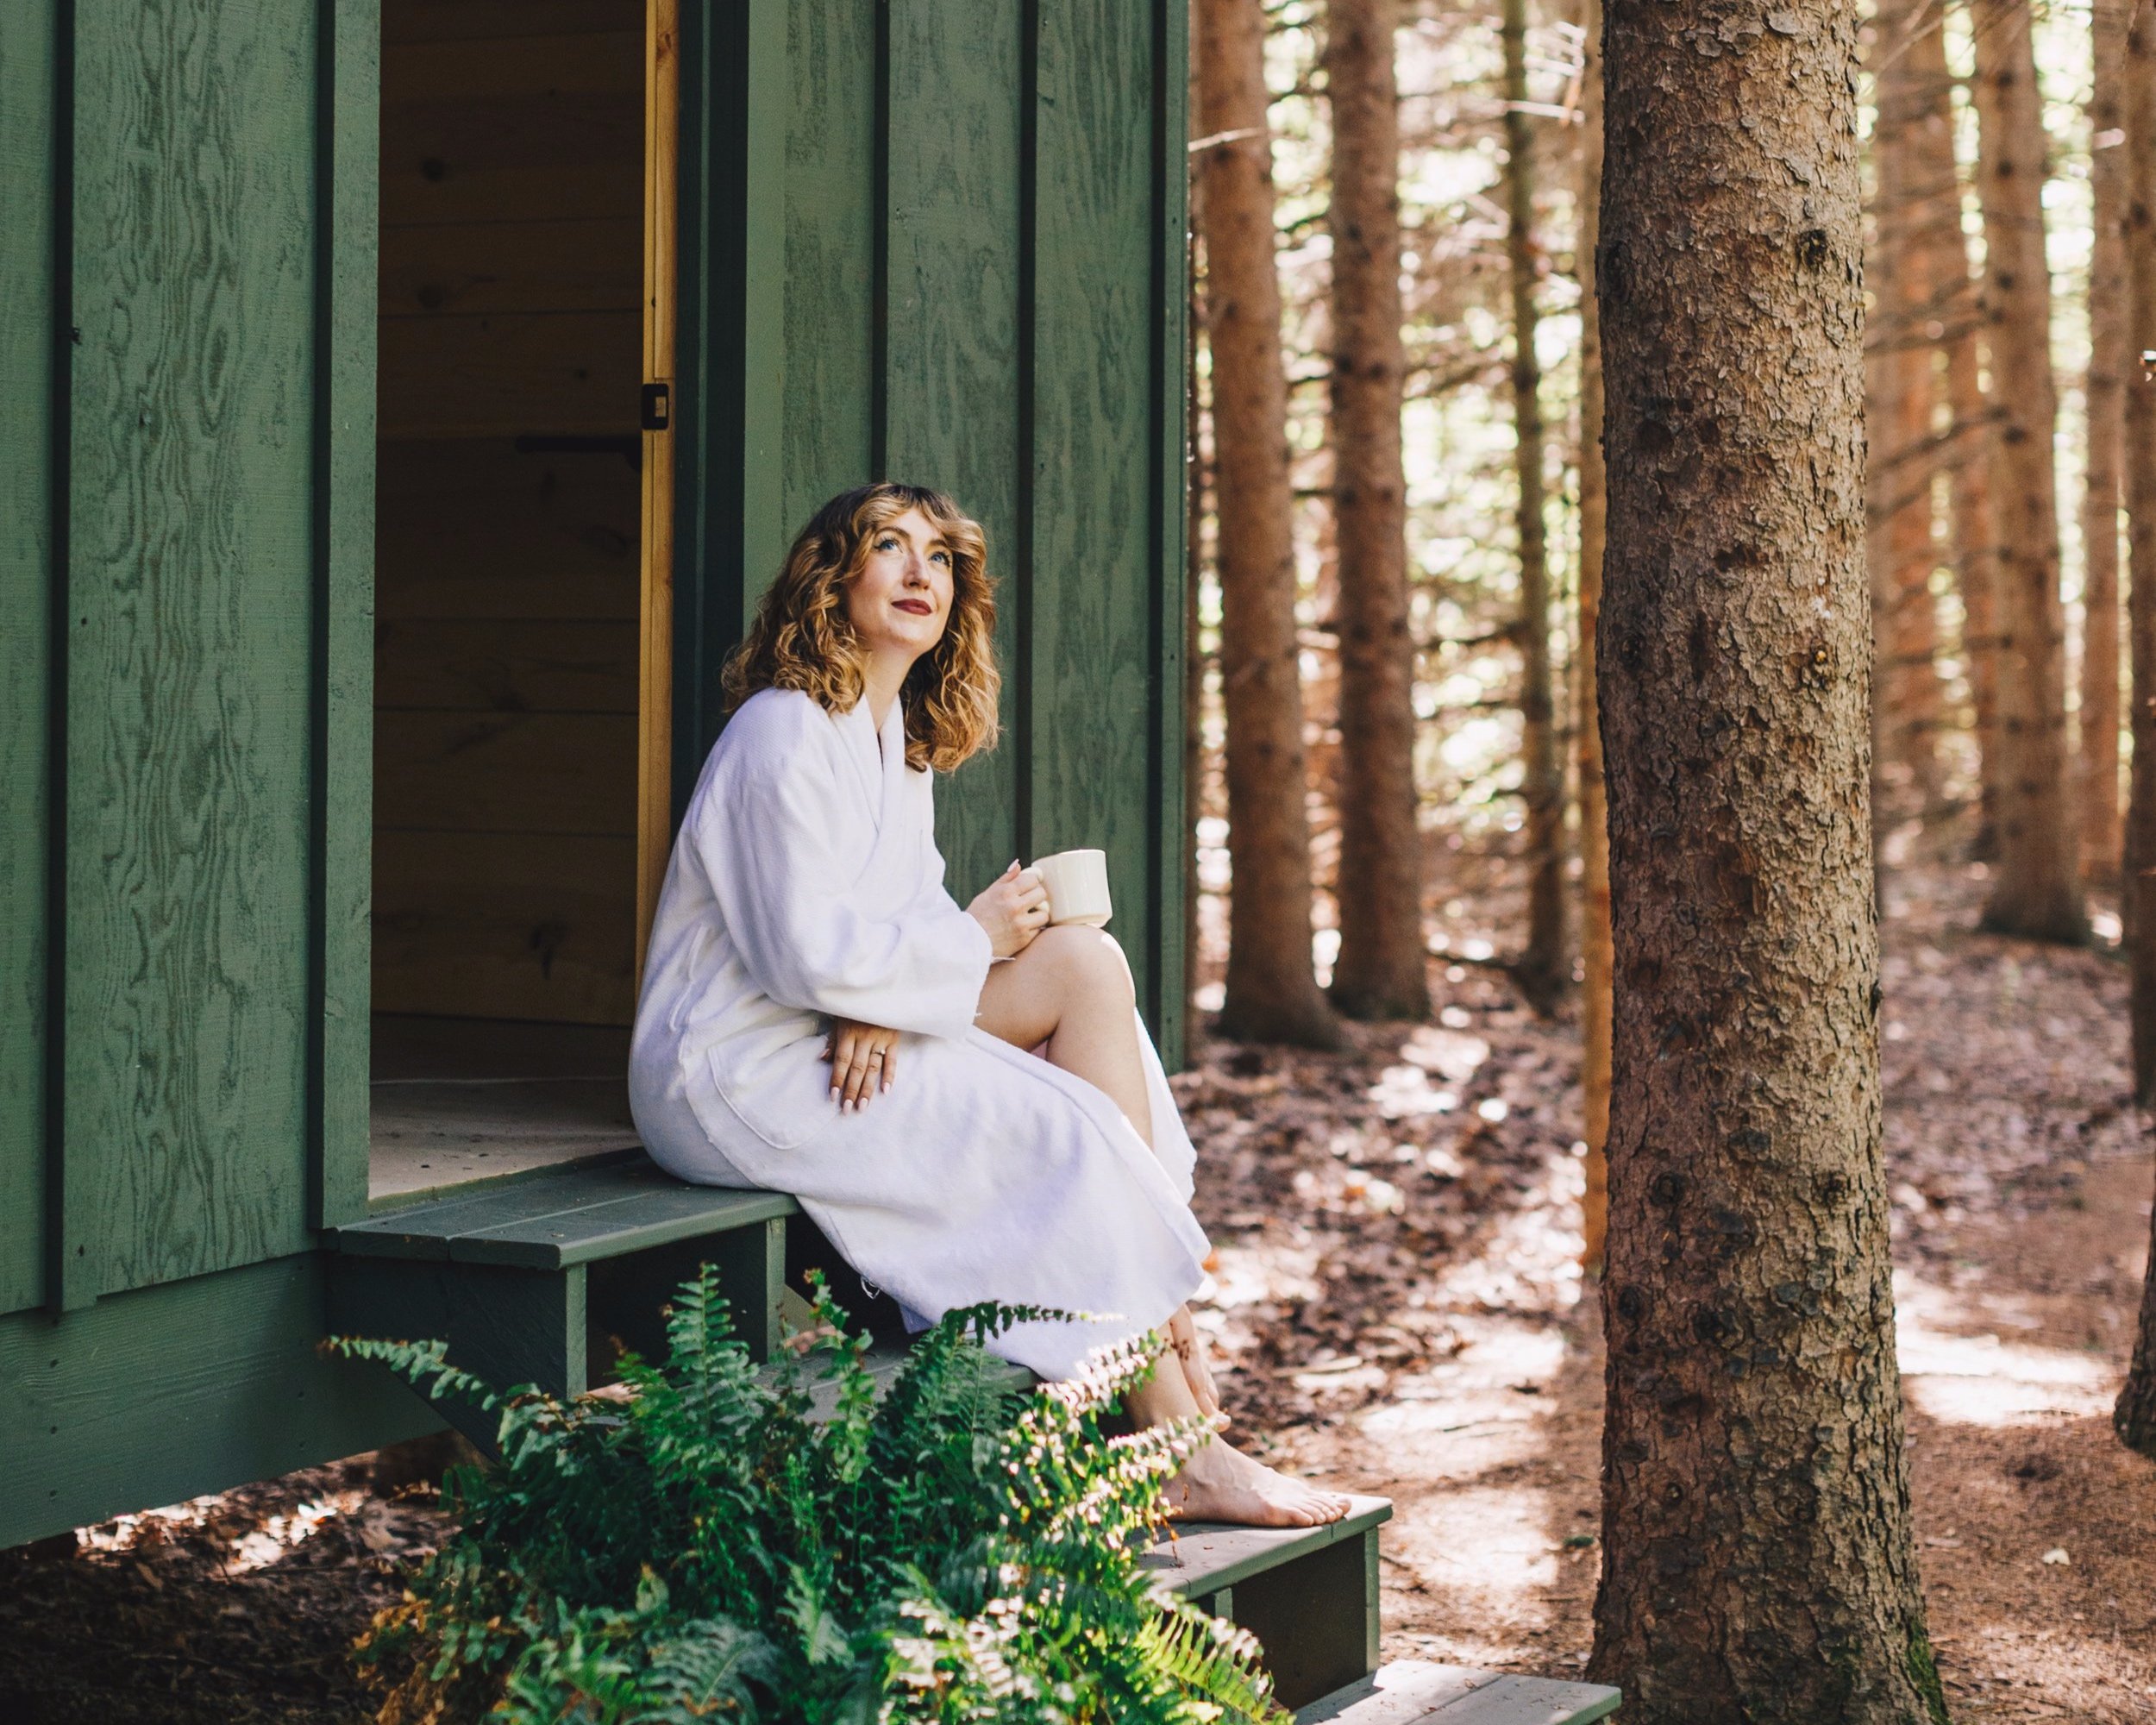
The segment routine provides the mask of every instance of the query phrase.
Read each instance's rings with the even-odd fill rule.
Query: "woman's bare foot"
[[[1218,1390],[1210,1371],[1204,1339],[1197,1332],[1188,1305],[1178,1308],[1169,1323],[1169,1340],[1188,1389],[1200,1412],[1210,1417],[1217,1417],[1224,1426],[1232,1422],[1222,1408]]]
[[[1350,1499],[1267,1467],[1216,1437],[1197,1451],[1167,1487],[1166,1498],[1171,1517],[1179,1521],[1225,1522],[1253,1527],[1290,1527],[1317,1526],[1343,1519],[1351,1509]]]

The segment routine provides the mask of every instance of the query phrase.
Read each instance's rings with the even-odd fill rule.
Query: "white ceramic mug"
[[[1049,897],[1051,925],[1073,923],[1100,928],[1110,919],[1112,910],[1105,850],[1097,849],[1075,849],[1038,858],[1031,867],[1040,878]]]

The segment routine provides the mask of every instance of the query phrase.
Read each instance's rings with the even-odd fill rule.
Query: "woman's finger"
[[[881,1090],[890,1090],[894,1081],[897,1041],[893,1037],[880,1051],[882,1057],[877,1070],[878,1086]]]
[[[860,1051],[861,1036],[854,1027],[848,1026],[834,1034],[830,1093],[843,1103],[849,1073]]]

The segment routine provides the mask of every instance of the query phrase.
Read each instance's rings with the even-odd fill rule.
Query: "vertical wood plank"
[[[672,679],[674,642],[674,433],[670,426],[642,430],[636,887],[635,971],[639,981],[672,837]],[[675,367],[677,212],[680,134],[678,0],[646,0],[643,373],[646,383],[664,386],[671,398]]]
[[[1187,1060],[1186,953],[1191,787],[1184,782],[1188,595],[1188,592],[1189,336],[1188,20],[1188,0],[1153,0],[1153,123],[1155,348],[1152,361],[1154,642],[1150,656],[1156,673],[1151,849],[1155,877],[1150,971],[1142,995],[1167,1070],[1179,1070]]]
[[[824,500],[873,477],[876,389],[874,339],[878,179],[876,7],[862,0],[794,0],[789,10],[788,68],[792,85],[785,160],[785,405],[781,525],[790,540]]]
[[[68,1302],[303,1249],[308,1204],[309,836],[312,740],[314,199],[317,10],[307,0],[238,0],[210,9],[175,0],[131,0],[75,14],[72,414],[67,605],[64,1125],[66,1169],[95,1200],[57,1245],[65,1263],[95,1267],[66,1289]]]
[[[890,0],[888,10],[886,370],[883,380],[887,476],[945,489],[986,529],[991,568],[1002,580],[996,649],[1004,673],[1004,745],[967,763],[940,791],[937,831],[953,894],[963,904],[1019,850],[1020,750],[1009,741],[1021,672],[1018,623],[1028,572],[1017,565],[1027,476],[1021,408],[1020,249],[1028,73],[1024,52],[1028,6],[1002,4],[971,10],[962,28],[933,0]]]
[[[1029,687],[1034,843],[1041,851],[1095,845],[1107,851],[1116,933],[1138,975],[1142,1000],[1154,1007],[1163,941],[1158,850],[1163,743],[1156,717],[1169,668],[1162,663],[1156,372],[1160,325],[1156,278],[1156,30],[1152,0],[1069,0],[1042,9],[1039,41],[1033,398],[1036,580]]]
[[[781,471],[784,391],[785,139],[788,97],[787,0],[738,0],[724,8],[690,7],[682,17],[680,92],[680,314],[676,329],[674,678],[673,721],[673,818],[677,821],[723,719],[719,669],[784,549]]]
[[[47,1129],[47,895],[51,838],[48,770],[51,706],[53,504],[55,474],[52,383],[55,339],[56,47],[53,0],[24,0],[0,34],[0,181],[12,189],[9,220],[0,227],[0,756],[9,765],[0,775],[0,1313],[34,1304],[44,1296]]]
[[[310,1226],[332,1226],[364,1217],[367,1206],[373,702],[377,217],[380,0],[338,0],[321,5],[317,178],[316,482],[315,684],[317,692],[310,841],[314,945],[310,995]]]

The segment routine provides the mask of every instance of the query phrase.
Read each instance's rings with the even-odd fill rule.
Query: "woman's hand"
[[[830,1093],[843,1109],[858,1112],[875,1093],[891,1088],[895,1075],[895,1051],[900,1033],[894,1029],[842,1019],[836,1020],[824,1055],[833,1064]]]
[[[994,956],[999,958],[1011,957],[1026,947],[1049,920],[1050,910],[1047,891],[1036,873],[1021,870],[1015,858],[1000,877],[975,898],[967,909],[989,934]]]

